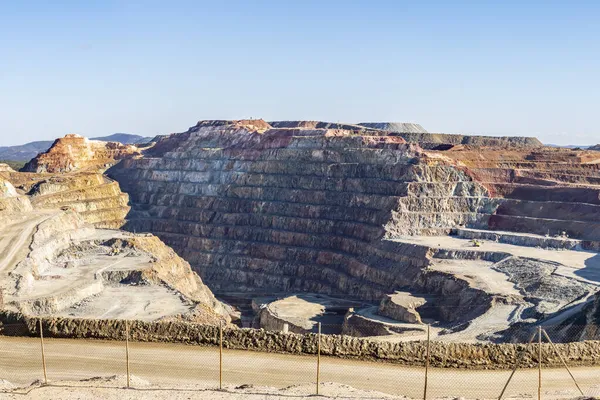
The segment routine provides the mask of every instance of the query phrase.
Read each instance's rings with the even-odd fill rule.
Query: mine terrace
[[[342,124],[313,121],[201,121],[185,132],[161,136],[135,145],[96,141],[72,134],[56,140],[50,149],[29,161],[20,173],[0,165],[0,222],[2,306],[6,310],[32,316],[184,321],[297,332],[315,332],[320,321],[325,332],[393,342],[423,339],[429,323],[436,341],[507,342],[523,340],[513,327],[545,326],[557,341],[598,339],[600,268],[600,151],[546,147],[535,138],[470,136],[426,132],[419,124],[393,123]]]

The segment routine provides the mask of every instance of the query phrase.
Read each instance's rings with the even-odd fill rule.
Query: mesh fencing
[[[301,395],[339,395],[339,386],[348,386],[345,397],[373,397],[373,391],[412,398],[429,398],[458,397],[484,399],[526,397],[537,398],[539,390],[542,398],[600,396],[600,365],[581,366],[578,360],[577,347],[550,343],[553,333],[558,338],[559,327],[545,327],[542,331],[529,326],[523,336],[534,337],[530,344],[522,343],[510,363],[493,365],[482,352],[480,361],[476,350],[470,349],[470,368],[463,368],[455,362],[460,356],[455,347],[442,345],[445,339],[441,336],[429,341],[419,341],[418,359],[407,362],[400,357],[396,362],[376,360],[362,360],[328,355],[312,348],[297,349],[307,354],[284,354],[230,348],[226,334],[221,342],[217,336],[214,343],[222,343],[222,348],[218,346],[202,346],[179,343],[42,338],[0,336],[0,378],[17,386],[26,386],[35,381],[45,384],[86,381],[90,385],[104,385],[100,377],[112,377],[121,387],[125,386],[175,390],[188,389],[232,389],[246,385],[270,387],[279,389],[293,387],[294,394]],[[317,342],[325,346],[325,335],[315,335]],[[372,340],[401,340],[393,336],[385,337],[381,336]],[[5,384],[1,391],[15,390]],[[572,334],[578,336],[585,326]],[[566,342],[563,331],[560,340]],[[540,332],[542,342],[540,359]]]

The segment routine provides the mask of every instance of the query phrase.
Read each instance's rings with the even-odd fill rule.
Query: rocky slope
[[[92,318],[125,318],[146,320],[167,319],[187,320],[214,324],[222,320],[229,321],[229,309],[217,300],[185,261],[156,237],[147,234],[139,235],[113,230],[99,230],[86,223],[78,213],[71,209],[41,208],[33,207],[28,196],[19,195],[10,183],[0,178],[0,210],[0,291],[4,309],[19,312],[29,316],[44,315],[59,315]]]
[[[20,193],[27,195],[34,206],[40,209],[51,209],[62,208],[77,211],[85,221],[99,228],[117,229],[125,224],[125,218],[131,208],[128,206],[129,196],[121,191],[118,183],[111,180],[99,172],[74,172],[65,174],[31,173],[14,172],[3,175],[15,185]]]
[[[5,160],[26,162],[37,156],[38,154],[46,152],[53,144],[53,141],[36,141],[21,145],[13,146],[0,146],[0,160]],[[151,141],[151,138],[136,135],[120,133],[107,136],[91,138],[95,140],[107,142],[118,142],[124,144],[132,144],[147,143]]]
[[[470,145],[512,147],[540,147],[544,145],[536,138],[532,137],[499,137],[472,135],[449,134],[441,133],[414,132],[410,131],[398,133],[408,142],[419,143],[422,148],[429,149],[441,149],[443,150],[455,145]]]
[[[86,170],[96,170],[108,167],[123,158],[135,155],[140,153],[137,147],[133,145],[126,145],[116,142],[106,142],[90,140],[84,137],[73,134],[69,134],[64,137],[55,141],[48,151],[39,155],[26,164],[22,171],[26,172],[47,173],[61,173]]]
[[[2,170],[0,170],[0,213],[5,212],[24,212],[32,209],[31,204],[28,198],[19,194],[11,182],[1,174]],[[0,164],[1,167],[4,164]]]
[[[188,260],[210,286],[220,293],[249,291],[278,293],[314,292],[378,302],[386,295],[401,289],[412,295],[428,294],[434,299],[424,317],[448,324],[455,330],[479,319],[481,327],[491,322],[490,312],[500,316],[497,331],[516,321],[554,316],[570,303],[580,301],[595,290],[596,280],[556,274],[569,266],[549,266],[545,260],[554,260],[552,253],[539,255],[541,261],[530,261],[517,250],[478,253],[468,249],[436,248],[434,241],[423,246],[405,238],[436,235],[441,239],[460,227],[462,235],[489,237],[491,230],[508,230],[510,224],[502,224],[512,209],[524,221],[541,217],[534,223],[512,224],[513,236],[502,234],[497,240],[528,246],[535,242],[551,246],[570,246],[567,240],[520,235],[524,233],[557,232],[560,224],[533,214],[545,210],[572,210],[595,221],[592,210],[600,192],[594,187],[596,159],[592,153],[539,147],[538,139],[473,137],[419,133],[417,138],[447,145],[435,151],[423,150],[419,143],[409,143],[398,133],[352,125],[303,121],[265,122],[260,120],[238,121],[202,121],[185,132],[166,137],[138,158],[127,158],[106,172],[130,195],[132,208],[127,226],[129,230],[153,232]],[[546,281],[545,288],[555,284],[570,289],[558,294],[527,283],[532,276]],[[595,240],[595,228],[571,230],[580,239]],[[471,328],[469,338],[494,334]],[[547,176],[535,176],[547,166]],[[566,213],[561,224],[576,215]],[[378,321],[361,314],[359,320]],[[463,142],[485,144],[464,146]]]
[[[600,241],[600,222],[598,215],[600,204],[600,152],[546,147],[533,149],[480,146],[455,146],[448,150],[435,153],[441,156],[450,158],[487,189],[490,195],[498,199],[499,206],[490,217],[486,226],[491,229],[553,236],[560,235],[592,241]]]
[[[600,144],[596,144],[596,145],[591,146],[587,148],[589,150],[600,151]]]
[[[368,132],[333,129],[267,128],[261,124],[261,131],[246,121],[224,122],[203,121],[186,132],[172,136],[163,143],[164,152],[157,145],[144,158],[124,160],[108,172],[130,194],[133,208],[128,229],[154,232],[174,248],[200,271],[206,281],[217,289],[264,288],[286,291],[298,290],[345,294],[362,298],[379,299],[382,294],[401,284],[407,285],[414,277],[404,271],[413,261],[407,256],[391,253],[382,248],[379,241],[387,232],[406,233],[419,227],[426,229],[449,229],[459,223],[475,219],[482,204],[470,198],[485,193],[485,189],[473,182],[469,176],[447,164],[423,157],[418,146],[405,143],[402,138],[374,130]],[[440,205],[437,213],[419,211],[433,194],[462,198],[459,202]],[[400,208],[411,209],[396,219],[393,213]],[[377,267],[391,262],[403,268]],[[451,208],[450,218],[442,218],[445,208]]]
[[[497,340],[510,325],[548,319],[560,323],[572,313],[567,309],[587,303],[600,284],[600,263],[595,262],[597,254],[573,251],[600,248],[600,223],[595,216],[600,197],[598,152],[543,147],[535,138],[500,138],[390,131],[392,124],[365,126],[314,121],[211,120],[201,121],[186,132],[157,138],[152,145],[141,149],[113,144],[100,144],[74,135],[58,140],[48,152],[31,161],[29,168],[58,173],[4,173],[38,210],[60,208],[77,212],[96,227],[120,227],[126,220],[129,232],[151,232],[176,250],[218,294],[313,292],[368,302],[373,306],[346,314],[343,331],[364,335],[392,335],[423,331],[418,321],[435,321],[440,333],[467,340]],[[398,304],[378,309],[377,304],[400,290],[403,298],[420,299],[419,306]],[[554,250],[532,251],[532,247],[568,249],[560,258]],[[113,245],[96,243],[93,251],[102,252]],[[178,303],[165,300],[165,307],[178,309]],[[478,250],[481,241],[499,242]],[[100,173],[112,164],[105,177]]]
[[[120,228],[125,222],[125,217],[129,211],[128,196],[120,190],[119,184],[107,178],[102,173],[105,169],[126,157],[138,156],[142,153],[137,147],[113,142],[95,141],[76,135],[68,135],[63,138],[56,140],[47,152],[39,155],[28,163],[24,169],[31,172],[19,172],[9,171],[3,174],[22,192],[30,196],[33,204],[36,208],[66,208],[78,211],[85,221],[101,228]]]

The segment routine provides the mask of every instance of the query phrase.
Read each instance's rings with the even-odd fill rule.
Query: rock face
[[[0,146],[0,160],[8,160],[13,161],[26,162],[37,156],[38,154],[46,152],[53,144],[53,141],[36,141],[21,145],[13,146]],[[95,140],[107,142],[117,142],[125,144],[129,144],[148,143],[153,139],[137,135],[118,133],[108,136],[92,138],[92,140]]]
[[[436,323],[442,341],[455,336],[467,341],[513,339],[507,331],[513,324],[544,320],[571,326],[570,315],[593,322],[592,297],[600,286],[600,256],[589,250],[600,250],[600,173],[600,152],[543,147],[536,138],[518,138],[433,134],[389,123],[357,125],[314,121],[203,120],[184,133],[157,137],[153,144],[142,149],[96,144],[79,137],[61,138],[49,152],[34,159],[29,167],[37,171],[56,171],[64,175],[4,172],[14,186],[3,191],[12,205],[23,196],[42,214],[61,207],[65,213],[76,212],[98,227],[120,227],[126,215],[128,231],[152,232],[184,258],[218,294],[244,293],[246,297],[312,292],[371,304],[342,316],[342,331],[360,336],[422,334],[424,321]],[[78,244],[46,257],[51,265],[92,252],[102,258],[113,251],[149,257],[157,251],[177,265],[157,244],[144,249],[139,240],[118,236],[92,242],[77,237]],[[262,325],[275,330],[286,323],[296,331],[310,331],[328,313],[315,303],[306,315],[294,315],[297,303],[282,301],[261,314]],[[161,272],[140,268],[128,272],[110,271],[105,279],[151,282],[154,276],[161,287],[189,287],[193,282],[181,266],[174,281]],[[170,315],[189,314],[192,301],[217,307],[207,296],[199,300],[179,289],[187,304],[156,288],[151,296],[162,299],[159,308],[171,310]],[[88,306],[76,308],[92,314],[103,308],[91,300]],[[43,301],[36,309],[59,307]],[[88,291],[101,290],[96,281]],[[392,298],[400,290],[406,298]],[[61,312],[79,312],[61,306]]]
[[[3,309],[31,316],[47,315],[98,318],[108,317],[146,320],[169,319],[217,324],[221,321],[230,321],[230,308],[219,302],[185,261],[155,236],[112,230],[98,230],[92,224],[106,228],[117,217],[116,225],[122,225],[127,210],[127,196],[120,191],[118,184],[95,172],[74,172],[62,175],[8,172],[0,172],[0,282],[0,295]]]
[[[554,337],[565,338],[563,341],[583,341],[585,340],[600,341],[600,292],[598,292],[585,303],[574,313],[568,318],[563,321],[559,324],[551,326],[547,329],[548,333]]]
[[[125,224],[125,218],[130,209],[128,205],[129,199],[128,195],[122,192],[118,183],[109,179],[101,173],[93,172],[75,172],[67,174],[51,174],[23,173],[7,174],[12,183],[18,187],[21,192],[28,195],[35,208],[53,209],[60,208],[70,209],[78,212],[84,220],[98,228],[118,229]]]
[[[282,128],[319,129],[332,129],[355,130],[362,130],[364,131],[373,129],[363,126],[354,124],[338,123],[327,122],[319,121],[291,121],[270,121],[269,123],[271,127],[276,128]]]
[[[106,142],[90,140],[84,137],[70,133],[63,138],[56,140],[49,150],[44,153],[40,154],[25,165],[23,171],[27,172],[48,173],[62,173],[75,171],[90,170],[96,171],[104,169],[115,163],[116,161],[139,153],[138,147],[131,145],[126,145],[116,142]]]
[[[7,213],[28,211],[32,209],[29,199],[19,194],[11,182],[0,173],[0,213],[4,212]]]
[[[412,323],[422,323],[421,317],[417,309],[418,308],[426,304],[427,300],[423,297],[418,297],[405,292],[397,292],[384,297],[379,305],[378,314],[391,318],[398,321]]]
[[[68,135],[63,138],[56,140],[46,153],[40,154],[26,165],[23,169],[31,172],[11,172],[5,175],[24,193],[30,196],[32,204],[37,208],[51,209],[62,208],[77,211],[85,221],[99,228],[119,228],[124,225],[126,216],[130,210],[128,195],[121,191],[118,183],[107,178],[102,172],[123,158],[142,155],[136,146],[111,142],[91,140],[77,135]]]
[[[429,149],[440,149],[444,150],[459,145],[491,146],[510,147],[540,147],[544,145],[536,138],[532,137],[496,137],[488,136],[468,135],[437,133],[415,132],[401,132],[397,134],[402,137],[408,142],[415,143],[419,143],[422,148]]]
[[[594,240],[600,240],[596,206],[599,201],[598,152],[545,148],[535,138],[499,138],[421,133],[398,133],[362,126],[311,121],[202,121],[185,132],[162,138],[141,157],[125,159],[106,172],[130,195],[132,209],[128,217],[127,230],[153,232],[182,255],[217,293],[236,292],[277,293],[312,292],[379,303],[385,296],[399,290],[430,295],[435,299],[419,317],[437,321],[468,339],[491,338],[511,324],[530,319],[554,318],[572,304],[586,300],[596,289],[600,278],[588,278],[592,272],[563,273],[570,268],[578,270],[596,262],[573,251],[576,267],[550,250],[532,255],[520,246],[538,246],[569,249],[594,248]],[[349,332],[390,332],[404,327],[382,322],[375,312],[354,312],[346,322]],[[474,249],[482,239],[507,244],[490,250]],[[445,241],[450,233],[459,234],[457,241]]]
[[[413,123],[391,122],[370,122],[354,124],[339,123],[335,123],[319,121],[272,121],[268,123],[274,128],[292,128],[315,129],[333,129],[356,130],[372,130],[387,131],[397,133],[428,133],[421,125]]]
[[[132,206],[127,229],[153,232],[174,248],[199,271],[208,284],[220,291],[267,289],[275,291],[311,291],[379,301],[382,295],[402,286],[411,285],[427,261],[422,253],[415,258],[408,254],[386,249],[380,240],[385,236],[404,234],[419,230],[447,232],[454,225],[475,220],[486,205],[481,200],[487,190],[449,162],[425,156],[417,145],[407,143],[400,137],[381,131],[299,128],[269,128],[256,121],[203,121],[186,132],[169,137],[148,151],[144,158],[124,160],[108,171],[108,175],[119,182],[124,191],[130,194]],[[456,200],[440,202],[439,197]]]
[[[490,196],[500,199],[498,207],[488,221],[487,227],[494,230],[518,232],[552,236],[558,236],[595,241],[600,240],[600,221],[598,212],[600,208],[600,179],[599,166],[600,156],[599,152],[546,147],[534,149],[479,146],[457,146],[448,150],[434,153],[452,159],[478,182],[488,190]]]
[[[375,306],[369,308],[363,309],[357,312],[351,310],[346,315],[342,327],[342,334],[357,337],[370,337],[374,336],[378,337],[397,336],[401,336],[405,339],[423,334],[427,331],[424,325],[402,322],[377,315],[377,307]]]
[[[229,310],[218,302],[196,274],[192,272],[189,265],[156,237],[149,235],[138,235],[117,231],[98,231],[88,224],[74,211],[48,210],[30,210],[29,212],[9,213],[0,212],[0,222],[3,228],[0,238],[0,243],[11,243],[0,252],[1,289],[5,309],[31,316],[42,315],[56,315],[95,318],[107,317],[122,318],[136,318],[141,320],[170,319],[187,320],[214,324],[221,320],[229,321]]]
[[[254,326],[269,330],[282,331],[287,324],[287,331],[297,333],[318,332],[318,326],[320,322],[323,333],[341,333],[341,327],[347,311],[364,304],[343,299],[335,299],[324,295],[306,294],[294,294],[281,298],[255,298],[253,302],[257,308],[258,318]]]

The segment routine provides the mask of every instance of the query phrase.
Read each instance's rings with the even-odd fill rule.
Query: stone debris
[[[422,324],[421,317],[417,309],[427,303],[427,298],[420,296],[414,296],[407,292],[396,291],[395,293],[387,295],[382,299],[378,309],[378,314],[388,317],[401,322],[416,323]]]

